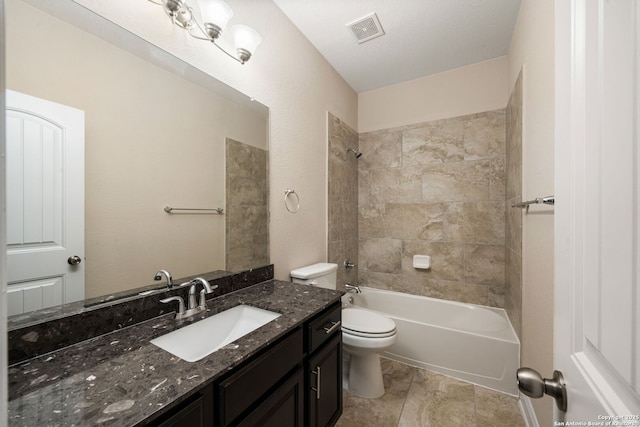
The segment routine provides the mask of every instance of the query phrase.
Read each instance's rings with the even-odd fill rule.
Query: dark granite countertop
[[[9,367],[9,426],[136,426],[158,416],[238,365],[312,316],[340,299],[341,292],[280,281],[268,281],[207,301],[208,311],[191,319],[176,321],[171,313],[67,347]],[[187,362],[151,344],[151,339],[243,303],[281,313],[282,316],[197,362]]]

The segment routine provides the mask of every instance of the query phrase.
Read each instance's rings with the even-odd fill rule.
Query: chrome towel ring
[[[300,207],[300,200],[298,194],[292,189],[288,189],[288,188],[284,190],[284,200],[285,208],[291,213],[297,213]],[[288,199],[291,194],[295,195],[295,199],[296,199],[294,208],[290,208],[289,205],[289,201]]]

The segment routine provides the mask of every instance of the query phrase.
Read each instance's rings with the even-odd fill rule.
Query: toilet
[[[396,326],[393,320],[379,313],[359,307],[343,307],[342,314],[342,332],[344,356],[345,361],[344,365],[343,386],[350,394],[364,398],[376,398],[384,395],[384,388],[379,353],[385,350],[396,342]],[[330,263],[319,263],[290,271],[292,282],[332,289],[336,289],[336,282],[338,265]]]

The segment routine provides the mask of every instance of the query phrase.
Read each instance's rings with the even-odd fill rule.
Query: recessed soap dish
[[[430,263],[431,259],[430,256],[422,255],[414,255],[413,260],[413,267],[417,269],[429,269],[430,267]]]

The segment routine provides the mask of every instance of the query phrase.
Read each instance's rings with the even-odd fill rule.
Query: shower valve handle
[[[356,267],[357,267],[357,265],[353,263],[349,262],[351,261],[347,259],[344,263],[344,266],[346,270],[350,270]]]

